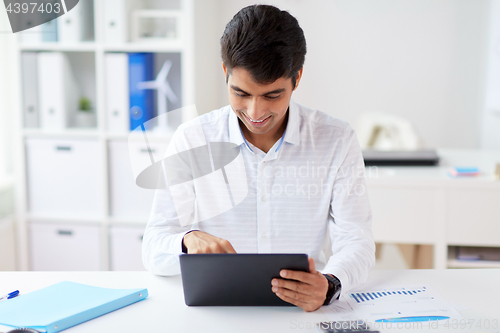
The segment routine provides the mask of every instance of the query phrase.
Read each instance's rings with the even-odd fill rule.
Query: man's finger
[[[222,248],[225,254],[226,253],[236,253],[236,252],[233,247],[231,243],[228,241],[224,239],[220,239],[219,243]]]
[[[314,311],[318,308],[320,308],[309,303],[300,301],[293,298],[287,296],[283,294],[277,294],[278,298],[279,297],[286,302],[290,303],[299,307],[308,312]]]
[[[301,303],[308,303],[310,300],[310,296],[307,295],[302,293],[287,289],[283,288],[278,288],[276,292],[274,292],[278,295],[283,295],[291,299],[293,299]]]
[[[316,272],[315,267],[315,263],[313,258],[309,257],[308,259],[309,263],[309,272],[314,274]]]
[[[273,279],[272,283],[274,287],[284,288],[290,290],[307,295],[314,293],[314,289],[311,285],[300,282],[288,280],[278,279]]]
[[[317,276],[308,272],[297,271],[291,270],[281,270],[280,272],[280,276],[284,278],[298,281],[309,284],[314,284],[315,280]]]

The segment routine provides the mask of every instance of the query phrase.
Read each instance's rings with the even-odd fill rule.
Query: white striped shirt
[[[169,146],[166,156],[205,145],[209,142],[231,142],[239,151],[238,157],[223,170],[212,169],[210,185],[200,178],[166,190],[157,190],[143,243],[143,263],[148,270],[159,275],[172,275],[180,273],[179,257],[183,236],[190,230],[200,230],[229,241],[238,253],[305,253],[314,259],[318,270],[335,275],[342,282],[342,293],[364,282],[373,266],[375,249],[371,227],[371,212],[364,177],[364,165],[360,148],[353,130],[347,123],[319,111],[309,109],[290,100],[287,126],[284,134],[266,154],[245,140],[240,128],[237,117],[229,106],[213,111],[179,127]],[[222,185],[213,186],[217,180]]]

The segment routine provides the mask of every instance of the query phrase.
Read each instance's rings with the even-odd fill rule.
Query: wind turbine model
[[[157,90],[157,94],[158,126],[157,128],[161,131],[168,131],[167,102],[167,97],[171,102],[175,103],[177,102],[177,98],[170,86],[167,80],[167,77],[172,65],[172,60],[166,60],[163,65],[157,76],[155,81],[150,81],[142,82],[138,83],[137,88],[143,90],[152,89]]]

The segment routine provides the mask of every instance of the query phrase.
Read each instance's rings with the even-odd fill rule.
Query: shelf
[[[44,223],[70,223],[79,224],[83,223],[96,224],[101,224],[104,219],[98,218],[87,217],[71,216],[72,217],[66,216],[45,216],[32,214],[28,214],[26,220],[39,222]]]
[[[134,53],[139,52],[170,53],[174,53],[183,52],[185,48],[182,44],[154,43],[143,42],[145,43],[131,43],[119,45],[107,45],[102,48],[104,52],[119,52]]]
[[[448,260],[447,263],[448,268],[500,268],[500,261],[496,261],[476,260],[463,260],[451,259],[453,260]]]
[[[83,129],[76,128],[72,129],[68,129],[60,131],[48,131],[40,129],[23,129],[23,136],[28,137],[56,138],[96,138],[100,137],[100,132],[96,129],[93,128],[89,129]]]
[[[108,224],[117,225],[124,225],[131,226],[129,225],[142,226],[146,226],[149,218],[147,217],[143,219],[130,219],[118,218],[110,217],[108,220]]]
[[[45,42],[47,43],[27,44],[20,44],[20,51],[48,51],[69,52],[95,52],[97,48],[97,44],[93,42],[86,42],[71,44],[52,42]]]

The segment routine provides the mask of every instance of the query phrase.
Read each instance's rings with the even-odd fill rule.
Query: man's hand
[[[309,273],[307,272],[288,270],[281,270],[280,276],[287,279],[275,279],[272,280],[272,289],[278,297],[285,301],[300,307],[308,312],[317,310],[319,308],[324,304],[328,288],[328,281],[320,272],[315,270],[315,264],[313,259],[309,257]],[[287,280],[289,279],[296,280],[296,281]]]
[[[184,236],[183,242],[188,251],[188,254],[211,253],[236,253],[230,242],[224,239],[216,237],[204,232],[200,231],[192,231]]]

